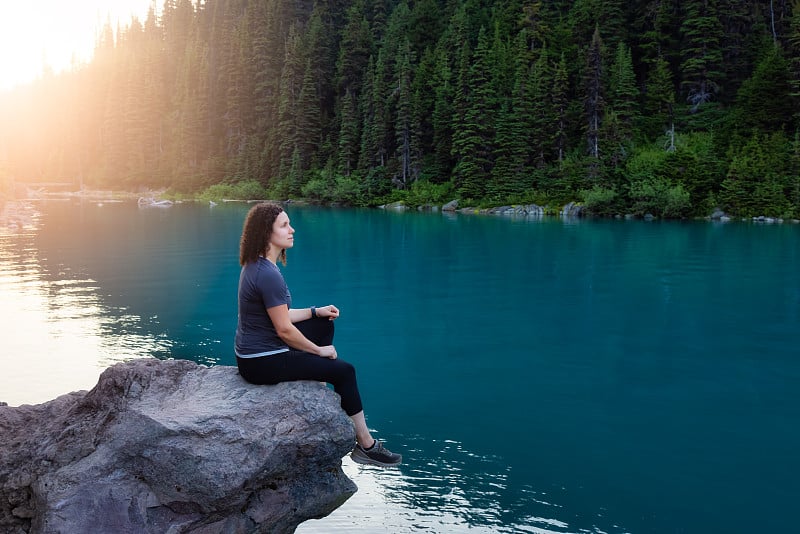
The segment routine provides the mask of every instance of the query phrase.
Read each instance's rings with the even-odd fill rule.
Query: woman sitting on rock
[[[400,464],[402,456],[391,452],[371,436],[366,424],[354,368],[351,364],[338,359],[337,351],[332,344],[334,331],[333,322],[339,315],[339,310],[333,305],[296,309],[291,308],[291,295],[276,262],[286,263],[286,249],[292,248],[295,230],[291,227],[288,215],[279,204],[264,202],[252,207],[246,217],[240,243],[240,258],[241,270],[238,292],[238,323],[235,338],[236,361],[241,376],[252,384],[275,384],[286,381],[311,380],[331,383],[341,398],[341,406],[354,423],[357,442],[350,456],[355,462],[388,467]]]

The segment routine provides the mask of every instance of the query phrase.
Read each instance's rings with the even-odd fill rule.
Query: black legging
[[[288,381],[307,380],[322,381],[332,384],[335,390],[341,397],[341,406],[349,417],[363,410],[357,383],[354,365],[339,359],[333,360],[302,351],[291,349],[287,352],[252,358],[236,358],[239,373],[247,381],[254,384],[275,384]],[[316,318],[295,323],[296,327],[310,340],[320,346],[332,345],[334,330],[333,321],[326,318]]]

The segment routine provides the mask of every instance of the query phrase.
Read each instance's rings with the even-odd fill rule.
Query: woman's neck
[[[270,247],[264,257],[273,263],[277,265],[277,261],[280,255],[281,251],[272,247]]]

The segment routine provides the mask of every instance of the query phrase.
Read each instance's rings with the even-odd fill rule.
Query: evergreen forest
[[[152,6],[146,19],[100,30],[92,60],[65,73],[47,74],[29,85],[0,93],[0,183],[66,182],[84,187],[132,191],[164,189],[175,195],[289,199],[362,206],[401,201],[414,205],[458,200],[463,207],[525,203],[557,206],[575,200],[596,216],[626,213],[672,218],[709,215],[716,207],[736,216],[800,217],[800,0],[166,0]]]

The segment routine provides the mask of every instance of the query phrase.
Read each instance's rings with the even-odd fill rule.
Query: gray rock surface
[[[0,532],[71,533],[95,532],[164,533],[292,533],[300,522],[330,514],[357,490],[341,470],[341,459],[356,441],[352,424],[340,407],[338,395],[318,382],[293,382],[270,386],[247,385],[234,367],[222,366],[207,368],[185,360],[140,359],[107,368],[92,391],[71,393],[40,405],[0,406]]]
[[[454,211],[458,209],[458,200],[453,200],[449,202],[448,202],[441,207],[442,211],[450,212]]]
[[[562,217],[569,218],[579,217],[583,216],[584,206],[578,205],[574,202],[568,202],[562,209],[561,213]]]

